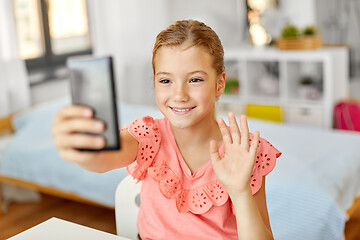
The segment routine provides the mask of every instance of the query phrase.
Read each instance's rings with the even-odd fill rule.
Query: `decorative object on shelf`
[[[237,95],[239,92],[239,79],[238,79],[234,77],[232,78],[227,78],[226,81],[225,86],[224,93],[230,95]]]
[[[258,82],[258,86],[259,92],[263,95],[273,97],[278,96],[279,92],[279,81],[277,77],[272,74],[268,73],[266,74],[265,74],[260,78]]]
[[[316,49],[322,47],[322,41],[315,26],[307,26],[301,31],[294,25],[288,24],[283,28],[281,37],[275,41],[275,45],[282,50],[297,50]]]
[[[299,30],[295,25],[289,24],[287,25],[283,28],[281,36],[283,37],[281,38],[289,38],[298,37],[299,33]]]
[[[308,26],[303,29],[303,33],[301,33],[305,36],[311,36],[316,35],[317,31],[315,27],[316,26]]]
[[[303,77],[300,82],[300,84],[298,90],[298,94],[300,98],[300,99],[304,99],[315,100],[320,99],[321,95],[321,94],[313,79],[310,77]]]

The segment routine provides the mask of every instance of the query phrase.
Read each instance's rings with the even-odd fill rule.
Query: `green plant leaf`
[[[299,30],[295,25],[289,24],[287,25],[282,29],[282,34],[280,35],[284,38],[297,37],[299,34]]]

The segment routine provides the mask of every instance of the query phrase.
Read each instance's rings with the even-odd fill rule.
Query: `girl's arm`
[[[89,153],[89,158],[84,156],[84,161],[77,161],[78,165],[87,170],[90,171],[102,173],[115,169],[124,167],[132,163],[136,158],[138,147],[138,142],[127,130],[123,130],[120,134],[121,142],[121,150],[111,151],[102,151],[94,153]],[[83,154],[83,152],[77,151],[78,154]]]
[[[262,177],[262,185],[258,192],[253,195],[253,198],[259,210],[261,216],[266,226],[269,230],[272,233],[267,206],[266,200],[265,185],[265,177],[266,176]]]
[[[230,131],[224,120],[219,119],[218,123],[222,134],[225,149],[224,156],[220,158],[218,150],[218,143],[213,139],[210,144],[210,152],[214,171],[219,181],[223,184],[229,195],[233,203],[236,216],[238,235],[238,239],[257,239],[262,240],[269,239],[273,239],[273,237],[270,225],[266,203],[265,192],[265,178],[263,178],[263,183],[259,191],[253,196],[251,191],[250,180],[253,168],[259,141],[259,132],[255,132],[253,137],[251,146],[249,146],[249,132],[246,117],[241,115],[241,134],[233,112],[228,114],[230,126]]]
[[[242,194],[234,196],[229,195],[233,203],[236,216],[238,235],[238,239],[273,239],[267,208],[266,203],[265,192],[265,188],[264,183],[265,177],[263,177],[263,184],[258,192],[253,196],[250,189],[246,192]]]
[[[55,145],[63,159],[71,162],[75,162],[83,168],[95,172],[105,172],[110,170],[127,166],[135,160],[137,153],[138,143],[134,137],[126,130],[122,131],[120,135],[122,147],[120,151],[102,151],[98,152],[82,151],[75,150],[76,148],[99,149],[103,148],[105,145],[105,139],[101,136],[96,136],[80,133],[82,132],[99,133],[103,132],[105,128],[103,122],[100,121],[93,118],[93,113],[88,107],[74,106],[67,106],[61,109],[56,116],[52,129],[52,134],[55,141]]]

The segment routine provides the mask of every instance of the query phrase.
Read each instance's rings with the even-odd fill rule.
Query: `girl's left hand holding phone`
[[[233,112],[228,114],[229,124],[229,128],[222,118],[219,118],[218,123],[223,138],[224,150],[224,154],[222,158],[220,157],[217,143],[214,139],[210,143],[210,151],[211,159],[214,171],[217,178],[224,186],[230,196],[237,195],[250,191],[250,178],[252,174],[255,159],[260,137],[259,132],[255,132],[250,146],[249,139],[249,132],[246,115],[242,115],[240,118],[240,130]]]

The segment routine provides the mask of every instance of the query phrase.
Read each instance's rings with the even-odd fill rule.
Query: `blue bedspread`
[[[46,106],[35,109],[20,116],[14,119],[14,124],[16,129],[16,133],[5,149],[3,159],[1,160],[0,173],[9,176],[38,183],[45,186],[55,187],[62,190],[73,192],[85,197],[110,206],[114,205],[114,192],[118,183],[127,174],[125,169],[119,169],[103,174],[93,173],[82,169],[75,164],[67,162],[61,159],[54,145],[50,131],[54,116],[59,109],[64,105],[70,102],[67,98]]]
[[[261,136],[267,139],[283,153],[279,159],[273,172],[267,176],[266,184],[267,200],[271,224],[276,239],[292,240],[315,239],[343,239],[344,225],[347,218],[346,209],[350,207],[354,198],[360,195],[360,155],[358,154],[360,145],[360,134],[285,124],[277,124],[249,119],[249,126],[251,131],[260,130]],[[103,174],[89,172],[80,168],[75,164],[66,162],[61,159],[54,146],[50,131],[54,116],[59,109],[70,102],[68,97],[35,109],[21,115],[14,119],[16,133],[4,151],[3,157],[0,161],[0,174],[5,175],[38,183],[44,185],[75,193],[105,205],[114,206],[114,197],[116,186],[127,174],[125,169],[118,169]],[[120,122],[123,127],[140,116],[150,115],[156,118],[163,117],[158,111],[150,107],[120,105]]]
[[[274,171],[267,176],[266,182],[267,201],[272,228],[276,239],[290,239],[294,240],[311,239],[343,239],[344,228],[347,218],[346,211],[352,204],[355,197],[360,195],[360,155],[358,154],[360,145],[360,134],[356,133],[284,124],[279,124],[257,121],[252,121],[248,124],[252,130],[261,129],[261,135],[284,153],[278,160]]]

